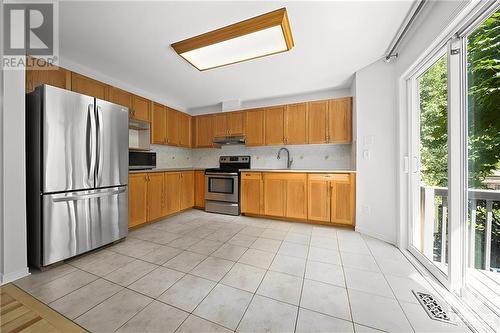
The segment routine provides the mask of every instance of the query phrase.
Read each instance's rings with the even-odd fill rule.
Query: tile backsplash
[[[292,169],[351,169],[351,144],[322,144],[320,145],[291,145],[285,146],[288,148],[293,159]],[[286,153],[283,152],[279,161],[277,158],[277,153],[281,146],[250,147],[242,146],[224,146],[220,149],[194,149],[192,155],[193,167],[217,167],[219,156],[224,155],[251,155],[251,160],[252,168],[275,168],[277,169],[286,168]]]
[[[157,168],[189,168],[193,167],[192,150],[188,148],[173,147],[169,146],[155,145],[151,145],[151,150],[157,152]]]
[[[206,148],[192,149],[155,145],[150,146],[157,154],[157,168],[187,168],[191,167],[202,168],[218,167],[220,155],[251,155],[252,168],[286,168],[286,153],[282,153],[281,159],[277,160],[277,153],[281,146],[250,147],[242,146],[224,146],[220,149],[212,148]],[[292,169],[351,169],[352,158],[351,157],[352,151],[351,144],[320,144],[316,145],[292,145],[286,146],[290,151],[293,160]]]

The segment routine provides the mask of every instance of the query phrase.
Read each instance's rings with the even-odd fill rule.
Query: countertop
[[[241,169],[240,172],[266,172],[289,173],[356,173],[356,170],[344,170],[322,169],[260,169],[257,168],[253,169]],[[144,173],[167,172],[193,171],[204,171],[206,168],[157,168],[150,170],[129,170],[129,173]]]
[[[269,172],[290,173],[356,173],[356,171],[354,170],[340,170],[318,169],[242,169],[239,171],[244,172]]]
[[[202,168],[154,168],[156,169],[146,170],[129,170],[129,173],[146,173],[165,172],[171,172],[190,171],[199,171],[197,170],[203,171],[206,169]]]

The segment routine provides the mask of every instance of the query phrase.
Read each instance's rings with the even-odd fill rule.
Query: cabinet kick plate
[[[431,319],[439,321],[450,324],[457,325],[457,323],[455,323],[444,309],[442,305],[436,300],[432,294],[411,290],[419,302]]]

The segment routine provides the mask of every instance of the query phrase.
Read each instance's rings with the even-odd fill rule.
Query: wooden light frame
[[[293,48],[294,44],[287,14],[286,8],[282,8],[277,10],[264,14],[236,23],[193,37],[171,44],[171,46],[176,52],[180,56],[197,69],[201,71],[220,67],[267,56],[288,51]],[[282,31],[284,40],[286,44],[286,50],[261,55],[255,57],[224,64],[204,69],[199,68],[181,55],[184,53],[222,42],[243,36],[280,25]]]

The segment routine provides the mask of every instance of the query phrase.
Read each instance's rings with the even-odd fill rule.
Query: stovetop
[[[232,173],[239,172],[240,169],[249,169],[251,165],[251,160],[250,156],[221,156],[219,159],[219,168],[210,168],[205,170],[205,172]]]

